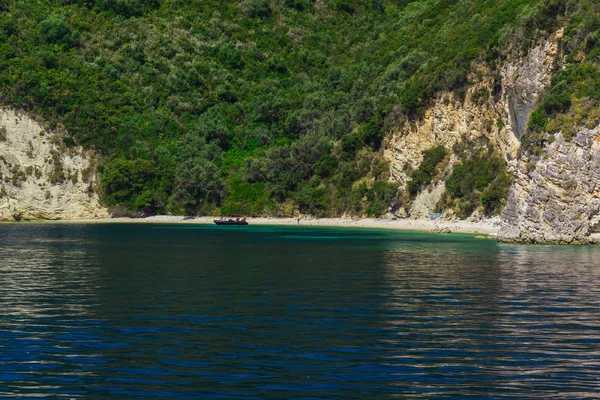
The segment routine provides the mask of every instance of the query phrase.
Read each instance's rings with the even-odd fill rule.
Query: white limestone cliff
[[[0,107],[0,221],[31,220],[55,220],[62,219],[69,220],[108,217],[108,212],[100,203],[96,188],[98,184],[94,154],[78,147],[68,148],[63,144],[64,129],[48,132],[36,121],[23,113]]]

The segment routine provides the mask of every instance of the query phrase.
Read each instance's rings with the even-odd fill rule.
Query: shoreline
[[[498,218],[484,220],[477,222],[462,220],[438,220],[434,221],[427,219],[389,219],[367,218],[360,219],[342,218],[301,218],[299,225],[297,218],[248,218],[249,225],[309,226],[342,227],[385,229],[442,233],[457,233],[486,235],[494,239],[500,229],[500,223]],[[90,224],[113,223],[151,223],[174,224],[214,224],[215,217],[197,217],[193,219],[184,220],[182,216],[153,216],[144,218],[135,218],[123,217],[91,219],[22,221],[26,222]]]

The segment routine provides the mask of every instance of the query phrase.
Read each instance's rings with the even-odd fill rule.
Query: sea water
[[[532,246],[501,244],[467,235],[436,235],[396,231],[340,228],[125,224],[0,224],[0,397],[25,398],[291,398],[600,398],[600,247],[587,246]]]

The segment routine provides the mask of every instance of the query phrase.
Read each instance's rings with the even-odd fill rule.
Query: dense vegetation
[[[561,42],[561,58],[565,60],[553,74],[549,90],[531,116],[528,132],[523,139],[523,149],[538,156],[542,151],[545,143],[551,143],[554,139],[554,135],[560,131],[566,140],[571,141],[580,127],[595,128],[600,122],[600,3],[591,0],[562,2],[567,20],[563,24],[567,27]]]
[[[504,204],[512,178],[506,170],[505,162],[499,155],[495,154],[492,146],[482,147],[471,147],[467,149],[459,145],[453,149],[456,154],[460,154],[463,161],[455,166],[446,182],[446,191],[438,207],[442,209],[451,208],[456,216],[463,218],[469,217],[480,205],[485,215],[494,215],[500,212]]]
[[[359,214],[377,216],[398,204],[396,187],[387,181],[389,169],[380,152],[385,134],[405,121],[419,118],[432,95],[441,90],[463,90],[472,61],[484,61],[493,65],[511,42],[525,46],[537,30],[548,30],[574,1],[548,0],[250,0],[238,1],[126,0],[6,0],[0,3],[0,102],[36,112],[54,125],[66,125],[65,146],[82,145],[102,154],[102,187],[106,204],[145,212],[170,213],[230,213],[292,215],[296,210],[317,215]],[[567,82],[568,97],[597,99],[568,82],[567,75],[575,79],[590,68],[578,60],[551,89],[559,97],[542,105],[533,124],[542,124],[567,109],[563,81]],[[570,31],[573,47],[585,47],[593,69],[598,55],[596,22],[587,22],[583,8],[575,13],[591,35]],[[422,166],[409,187],[411,194],[431,181],[432,169]],[[495,195],[476,184],[488,211],[497,209]],[[462,189],[448,189],[453,198],[463,198]]]
[[[423,152],[423,159],[419,166],[412,174],[407,186],[410,195],[414,196],[426,186],[430,184],[438,170],[439,165],[447,155],[447,150],[441,144]]]

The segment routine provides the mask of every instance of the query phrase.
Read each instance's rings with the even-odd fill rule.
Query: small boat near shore
[[[243,216],[238,214],[233,214],[228,217],[220,217],[219,219],[215,219],[214,222],[217,225],[248,225],[248,222],[246,221],[246,217]]]

